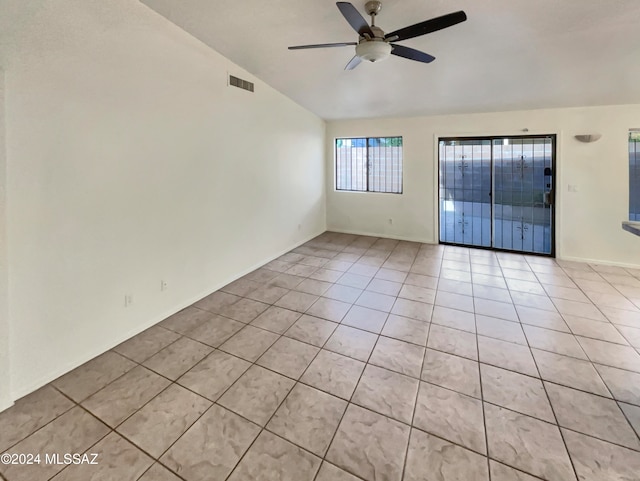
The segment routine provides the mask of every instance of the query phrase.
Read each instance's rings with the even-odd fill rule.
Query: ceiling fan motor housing
[[[360,42],[356,47],[356,55],[364,60],[375,62],[383,60],[389,57],[391,53],[392,47],[391,45],[383,40],[369,40]]]

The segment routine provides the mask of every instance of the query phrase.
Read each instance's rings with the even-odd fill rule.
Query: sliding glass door
[[[553,255],[553,182],[555,147],[555,136],[527,136],[521,137],[446,138],[439,140],[439,160],[440,242],[446,243],[539,254]]]

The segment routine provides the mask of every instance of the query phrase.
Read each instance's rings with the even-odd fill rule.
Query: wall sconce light
[[[601,134],[587,134],[583,135],[575,135],[575,139],[576,139],[581,142],[588,143],[594,142],[600,139],[601,138]]]

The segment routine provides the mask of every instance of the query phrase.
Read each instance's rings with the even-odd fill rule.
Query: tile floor
[[[326,233],[236,281],[21,400],[0,416],[0,453],[98,453],[98,465],[43,464],[28,466],[0,465],[4,480],[233,481],[399,481],[571,481],[640,481],[640,271],[455,247],[427,245],[376,238]]]

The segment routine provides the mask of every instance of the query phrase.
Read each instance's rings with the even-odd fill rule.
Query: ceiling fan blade
[[[338,43],[318,44],[309,45],[291,46],[287,48],[290,50],[308,49],[319,48],[342,47],[345,46],[353,46],[357,45],[357,42],[346,42],[342,43]]]
[[[354,56],[345,67],[345,70],[352,70],[356,68],[362,61],[362,60],[359,56]]]
[[[465,21],[467,17],[464,11],[460,11],[434,18],[417,24],[400,29],[385,35],[385,39],[391,39],[391,41],[400,41],[416,37],[437,31],[457,24]]]
[[[372,39],[375,35],[366,21],[353,5],[348,2],[337,2],[336,4],[342,14],[355,31],[362,37],[366,32]]]
[[[411,48],[401,45],[392,44],[393,49],[390,54],[425,63],[429,63],[435,60],[435,57],[415,49]]]

